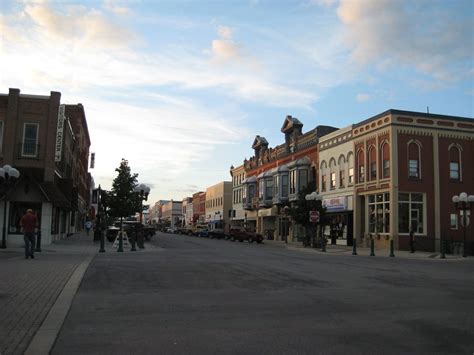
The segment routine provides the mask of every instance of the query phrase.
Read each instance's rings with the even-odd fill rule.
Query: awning
[[[71,208],[71,203],[64,195],[56,184],[52,182],[43,182],[38,184],[40,189],[47,201],[53,203],[53,205],[63,208]]]

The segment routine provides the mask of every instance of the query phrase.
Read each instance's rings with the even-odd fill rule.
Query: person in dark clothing
[[[35,242],[35,232],[38,225],[38,221],[36,216],[31,209],[28,209],[26,214],[21,218],[20,224],[24,234],[25,250],[25,259],[28,259],[29,257],[34,258]]]

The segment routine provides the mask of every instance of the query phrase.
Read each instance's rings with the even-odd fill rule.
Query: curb
[[[59,295],[42,324],[34,336],[28,347],[24,353],[26,355],[46,355],[50,353],[69,310],[75,295],[80,285],[84,275],[89,265],[96,255],[95,254],[90,256],[77,267]]]

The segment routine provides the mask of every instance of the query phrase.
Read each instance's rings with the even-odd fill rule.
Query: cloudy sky
[[[304,123],[303,132],[325,123],[339,128],[363,120],[391,108],[425,112],[428,106],[431,113],[473,117],[474,82],[474,2],[470,0],[319,0],[161,1],[157,0],[103,1],[23,1],[3,0],[0,5],[0,80],[1,92],[7,93],[10,87],[20,88],[21,93],[47,95],[51,91],[61,91],[63,104],[82,103],[85,107],[92,142],[91,151],[96,153],[96,167],[91,171],[96,182],[109,188],[121,159],[126,158],[141,182],[152,185],[151,202],[161,199],[180,199],[223,180],[230,180],[229,166],[238,165],[252,154],[251,145],[256,134],[265,136],[272,147],[283,142],[281,126],[286,115],[296,116]]]

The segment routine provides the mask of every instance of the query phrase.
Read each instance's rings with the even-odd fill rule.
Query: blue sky
[[[92,171],[95,181],[106,188],[110,187],[121,158],[128,159],[133,172],[139,173],[139,182],[151,185],[151,202],[161,199],[180,199],[223,180],[230,180],[229,167],[238,165],[253,154],[251,145],[256,134],[266,137],[272,147],[283,142],[280,127],[287,114],[300,118],[306,131],[320,124],[342,127],[365,119],[391,108],[425,112],[428,105],[431,113],[473,117],[474,83],[474,1],[405,0],[197,1],[6,1],[0,3],[0,66],[7,69],[0,74],[1,92],[7,92],[9,87],[21,88],[22,93],[46,95],[51,91],[61,91],[63,104],[82,103],[85,107],[92,143],[91,151],[96,152],[96,167]]]

